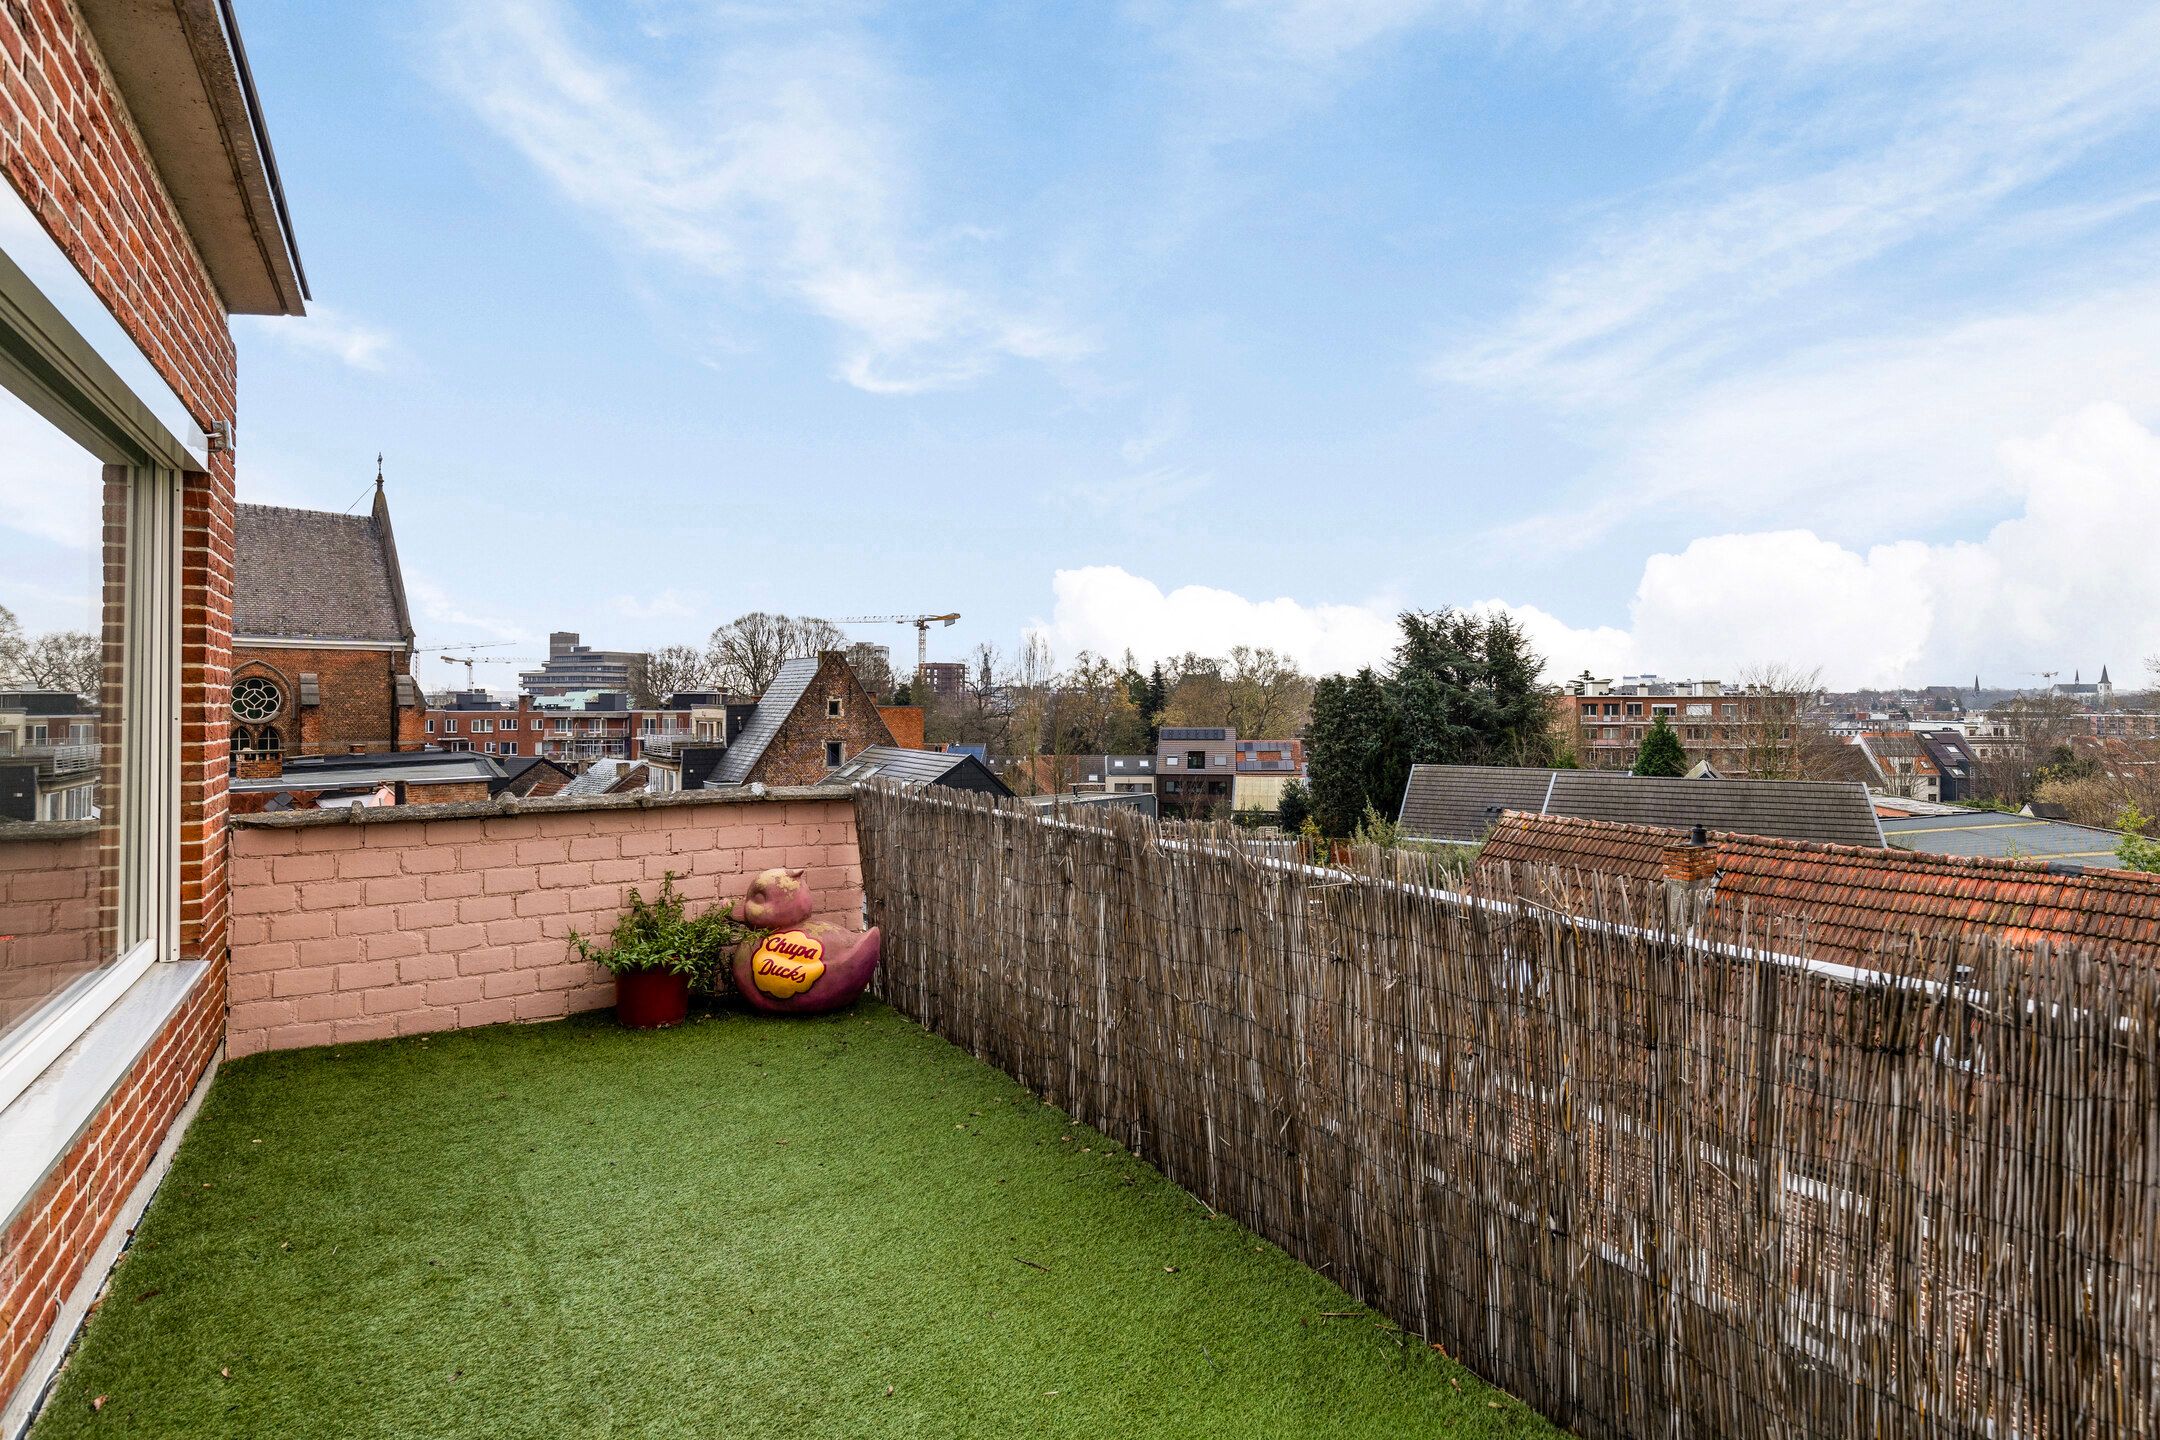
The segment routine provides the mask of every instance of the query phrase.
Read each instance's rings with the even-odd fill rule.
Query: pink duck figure
[[[802,869],[773,868],[755,875],[739,912],[742,922],[769,932],[739,943],[730,969],[738,993],[755,1008],[768,1013],[824,1013],[853,1003],[867,987],[881,953],[881,934],[876,927],[860,933],[827,923],[810,921],[814,903]]]

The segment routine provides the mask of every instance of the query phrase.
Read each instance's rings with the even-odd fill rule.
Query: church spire
[[[384,486],[383,461],[383,454],[378,451],[377,464],[377,473],[375,477],[375,487],[378,494],[382,493]]]
[[[2098,683],[2101,687],[2111,687],[2111,683],[2107,666],[2104,664]]]

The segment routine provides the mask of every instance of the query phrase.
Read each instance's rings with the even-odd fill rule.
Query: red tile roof
[[[2050,871],[2042,861],[1947,856],[1719,833],[1709,838],[1716,857],[1711,917],[1730,924],[1744,913],[1773,934],[1793,935],[1804,926],[1803,953],[1842,963],[1865,965],[1922,938],[1952,933],[1990,935],[2013,941],[2095,946],[2124,958],[2160,963],[2160,877],[2116,870]],[[1504,815],[1479,854],[1480,872],[1512,864],[1551,867],[1638,883],[1659,880],[1665,850],[1687,838],[1677,830],[1511,812]]]

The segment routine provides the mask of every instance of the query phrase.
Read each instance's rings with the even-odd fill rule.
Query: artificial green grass
[[[1360,1307],[1312,1271],[1205,1208],[1126,1153],[882,1005],[831,1018],[778,1020],[721,1012],[669,1033],[630,1034],[603,1017],[255,1057],[225,1067],[33,1434],[39,1440],[82,1435],[313,1436],[1464,1436],[1556,1434],[1539,1416]]]

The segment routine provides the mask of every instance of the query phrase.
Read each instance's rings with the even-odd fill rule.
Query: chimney
[[[1700,922],[1714,893],[1718,852],[1709,842],[1705,828],[1697,824],[1685,842],[1669,846],[1663,851],[1661,869],[1666,899],[1668,924],[1675,930],[1684,931],[1692,929]]]

